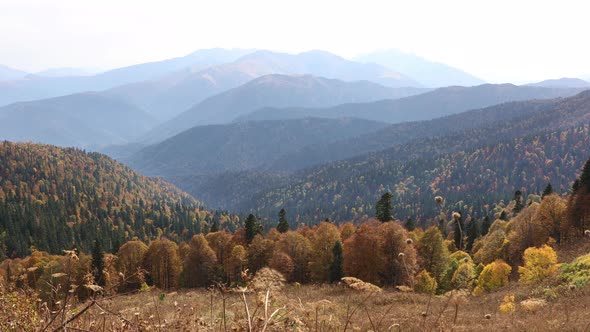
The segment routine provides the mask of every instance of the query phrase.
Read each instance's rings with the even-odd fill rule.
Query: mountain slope
[[[144,148],[130,158],[127,162],[130,166],[144,174],[168,177],[172,176],[217,173],[225,171],[237,171],[263,167],[281,157],[305,146],[332,142],[340,139],[357,136],[381,128],[386,124],[371,121],[356,119],[319,119],[309,118],[298,120],[249,122],[194,127],[160,143]]]
[[[119,101],[108,98],[96,93],[82,93],[67,96],[28,102],[17,103],[0,108],[0,139],[19,141],[30,141],[65,146],[85,147],[125,143],[148,130],[155,124],[155,120],[148,114],[133,106]]]
[[[27,101],[71,94],[87,91],[99,91],[130,83],[157,79],[170,73],[192,66],[201,68],[232,61],[250,52],[246,50],[235,50],[211,49],[198,51],[183,57],[176,58],[124,67],[104,72],[96,75],[77,77],[46,77],[31,75],[26,78],[14,81],[0,82],[0,106],[20,101]]]
[[[293,75],[311,75],[347,81],[354,81],[365,80],[391,87],[416,87],[420,84],[398,73],[375,64],[363,64],[347,60],[327,52],[316,51],[302,53],[295,55],[265,51],[256,51],[232,62],[203,69],[188,68],[166,76],[157,80],[146,81],[119,87],[111,90],[109,94],[133,103],[160,118],[166,120],[171,118],[208,97],[239,86],[253,79],[266,75],[274,74]]]
[[[27,75],[27,73],[23,71],[18,70],[2,65],[0,65],[0,81],[21,79]]]
[[[0,210],[0,234],[7,235],[0,238],[0,254],[21,256],[30,252],[31,246],[54,253],[60,253],[62,249],[76,248],[88,252],[96,238],[101,240],[106,250],[110,251],[117,242],[121,244],[136,237],[145,241],[163,234],[173,238],[186,239],[199,230],[205,220],[228,221],[227,216],[212,213],[202,209],[200,202],[171,185],[160,180],[144,177],[107,157],[96,153],[87,153],[76,149],[26,143],[5,142],[0,142]]]
[[[590,82],[585,81],[577,78],[561,78],[559,79],[554,79],[546,80],[539,82],[535,83],[527,84],[527,86],[532,86],[552,88],[586,88],[586,89],[590,88]]]
[[[535,114],[527,114],[519,118],[491,123],[482,127],[445,136],[415,140],[383,151],[320,166],[300,172],[291,178],[288,184],[263,191],[253,198],[244,198],[234,209],[248,209],[256,205],[260,214],[267,216],[275,215],[277,206],[283,206],[306,220],[320,220],[328,216],[336,220],[345,220],[373,213],[373,205],[378,195],[388,188],[394,193],[395,213],[398,218],[413,217],[425,218],[435,216],[437,208],[432,197],[436,195],[443,195],[451,205],[461,201],[459,209],[470,210],[478,202],[488,203],[510,198],[516,189],[529,193],[538,192],[550,181],[558,191],[567,191],[576,172],[588,157],[590,108],[590,92],[585,92],[573,97],[561,100],[547,109]],[[486,212],[480,209],[468,211],[481,217]]]
[[[389,88],[368,81],[346,82],[338,80],[311,76],[266,75],[238,87],[214,96],[207,99],[160,126],[147,135],[150,141],[154,141],[168,137],[197,125],[227,123],[254,110],[267,106],[281,107],[294,106],[315,107],[330,106],[350,102],[371,101],[389,98],[390,99],[403,97],[429,91],[425,89],[413,88]]]
[[[440,63],[429,61],[423,58],[394,49],[388,49],[374,52],[357,57],[356,61],[377,63],[381,65],[398,71],[420,82],[425,86],[430,87],[442,87],[458,85],[461,86],[472,86],[484,84],[484,81],[474,76],[459,69]]]
[[[394,100],[386,100],[369,103],[345,104],[328,108],[285,108],[281,109],[275,108],[269,108],[261,109],[243,117],[242,120],[273,119],[289,119],[307,117],[311,116],[332,118],[343,117],[354,117],[393,123],[412,121],[428,120],[473,109],[481,108],[505,102],[538,99],[543,99],[572,96],[584,89],[556,89],[537,87],[517,86],[510,84],[503,84],[497,85],[485,84],[474,87],[452,87],[442,88],[422,94]]]

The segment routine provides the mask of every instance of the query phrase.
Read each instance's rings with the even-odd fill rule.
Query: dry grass
[[[260,304],[255,293],[244,293],[237,291],[223,292],[216,290],[194,290],[165,293],[155,290],[134,294],[100,299],[89,309],[68,325],[75,328],[68,331],[146,331],[248,331],[249,321],[252,331],[349,331],[482,331],[489,330],[524,331],[590,331],[590,288],[577,289],[533,309],[523,307],[522,302],[529,297],[522,288],[514,288],[478,297],[465,294],[446,296],[432,296],[401,292],[391,289],[386,289],[379,293],[358,292],[342,286],[321,285],[296,286],[287,284],[279,293],[268,297],[267,303]],[[48,321],[26,322],[28,329],[19,328],[18,315],[13,314],[3,321],[2,331],[40,330]],[[521,303],[513,314],[500,314],[499,306],[505,296],[515,294],[517,302]],[[82,303],[71,307],[66,316],[71,318],[90,303]],[[0,312],[10,310],[11,303],[0,303]],[[245,310],[244,297],[249,308],[249,317]],[[52,331],[58,326],[53,324],[47,331]],[[49,318],[44,313],[38,319]]]

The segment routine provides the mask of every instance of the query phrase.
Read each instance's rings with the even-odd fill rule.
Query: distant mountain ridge
[[[412,88],[391,88],[367,81],[348,82],[307,75],[288,75],[275,74],[259,77],[240,86],[210,97],[174,118],[155,128],[144,137],[147,142],[156,142],[198,125],[229,123],[238,117],[262,107],[271,106],[305,106],[316,107],[338,105],[344,103],[358,101],[371,101],[383,99],[393,99],[417,94],[429,91],[428,89]]]
[[[20,142],[27,141],[64,146],[86,147],[127,143],[154,126],[156,122],[154,118],[142,110],[132,105],[95,93],[81,93],[72,95],[28,102],[22,102],[0,107],[0,139],[10,140]]]
[[[585,81],[581,79],[575,78],[562,78],[558,79],[553,79],[545,80],[540,82],[527,84],[527,86],[532,86],[552,88],[581,88],[590,89],[590,82]]]
[[[0,81],[4,81],[20,79],[24,78],[28,73],[23,71],[11,68],[0,64]]]
[[[472,75],[461,70],[441,63],[433,62],[412,54],[393,49],[374,52],[356,57],[355,60],[363,62],[373,62],[398,71],[416,80],[425,86],[434,88],[458,85],[459,86],[472,86],[484,84],[486,82]]]
[[[375,121],[394,123],[428,120],[449,115],[511,101],[516,101],[536,99],[545,99],[571,96],[585,89],[565,89],[519,86],[508,84],[485,84],[480,86],[470,87],[462,87],[456,86],[437,89],[423,94],[392,100],[385,100],[367,103],[345,104],[327,108],[266,108],[255,111],[240,118],[241,121],[269,119],[291,119],[309,117],[324,117],[328,118],[349,117],[362,118]]]

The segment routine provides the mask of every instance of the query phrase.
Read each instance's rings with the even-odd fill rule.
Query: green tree
[[[442,236],[438,228],[434,226],[432,226],[425,231],[418,245],[418,253],[421,259],[422,268],[431,273],[433,277],[440,281],[449,261],[449,253]]]
[[[253,214],[249,214],[245,222],[245,231],[247,243],[250,244],[256,235],[262,233],[262,227],[255,216]]]
[[[393,220],[392,211],[392,207],[391,200],[393,196],[390,192],[387,192],[381,196],[376,205],[376,218],[382,222],[387,222]]]
[[[412,231],[417,227],[416,223],[412,218],[408,218],[404,226],[408,231]]]
[[[513,210],[514,215],[516,215],[524,208],[523,201],[522,192],[519,190],[517,190],[514,194],[513,201],[515,201],[515,204]]]
[[[94,280],[98,285],[103,286],[105,285],[104,270],[104,253],[101,244],[99,240],[94,240],[94,246],[92,250],[92,268]]]
[[[544,190],[542,194],[542,198],[546,197],[547,196],[552,194],[553,193],[553,189],[551,183],[548,183]]]
[[[286,218],[286,212],[284,208],[282,208],[279,212],[279,221],[277,226],[277,230],[281,233],[284,233],[288,231],[289,229],[289,224]]]
[[[340,280],[344,276],[343,267],[343,249],[341,241],[337,240],[332,250],[333,258],[330,267],[330,282],[335,282]]]
[[[490,216],[486,216],[483,221],[481,227],[481,235],[483,236],[487,235],[492,223],[490,218],[488,217]]]
[[[478,222],[474,219],[472,219],[467,225],[467,230],[466,228],[467,236],[467,241],[465,249],[470,252],[472,249],[475,241],[480,235],[480,227]]]

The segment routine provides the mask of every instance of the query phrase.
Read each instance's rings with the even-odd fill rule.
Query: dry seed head
[[[455,221],[459,220],[461,218],[461,214],[457,212],[453,212],[452,216]]]
[[[405,257],[405,253],[401,252],[398,254],[399,259],[400,258],[404,258]]]
[[[409,239],[406,239],[406,244],[410,245],[413,244],[413,240],[411,238],[407,238]]]
[[[490,315],[492,314],[485,314],[484,318],[487,320],[490,320],[492,316]]]
[[[576,285],[574,284],[570,284],[569,287],[570,291],[571,289],[572,291],[576,289]]]
[[[428,315],[426,311],[423,311],[421,314],[422,317],[427,317]]]
[[[436,195],[435,200],[438,204],[440,204],[444,201],[443,200],[442,196],[437,196]]]
[[[584,231],[585,236],[589,236],[590,238],[590,229],[589,231],[588,229]]]

